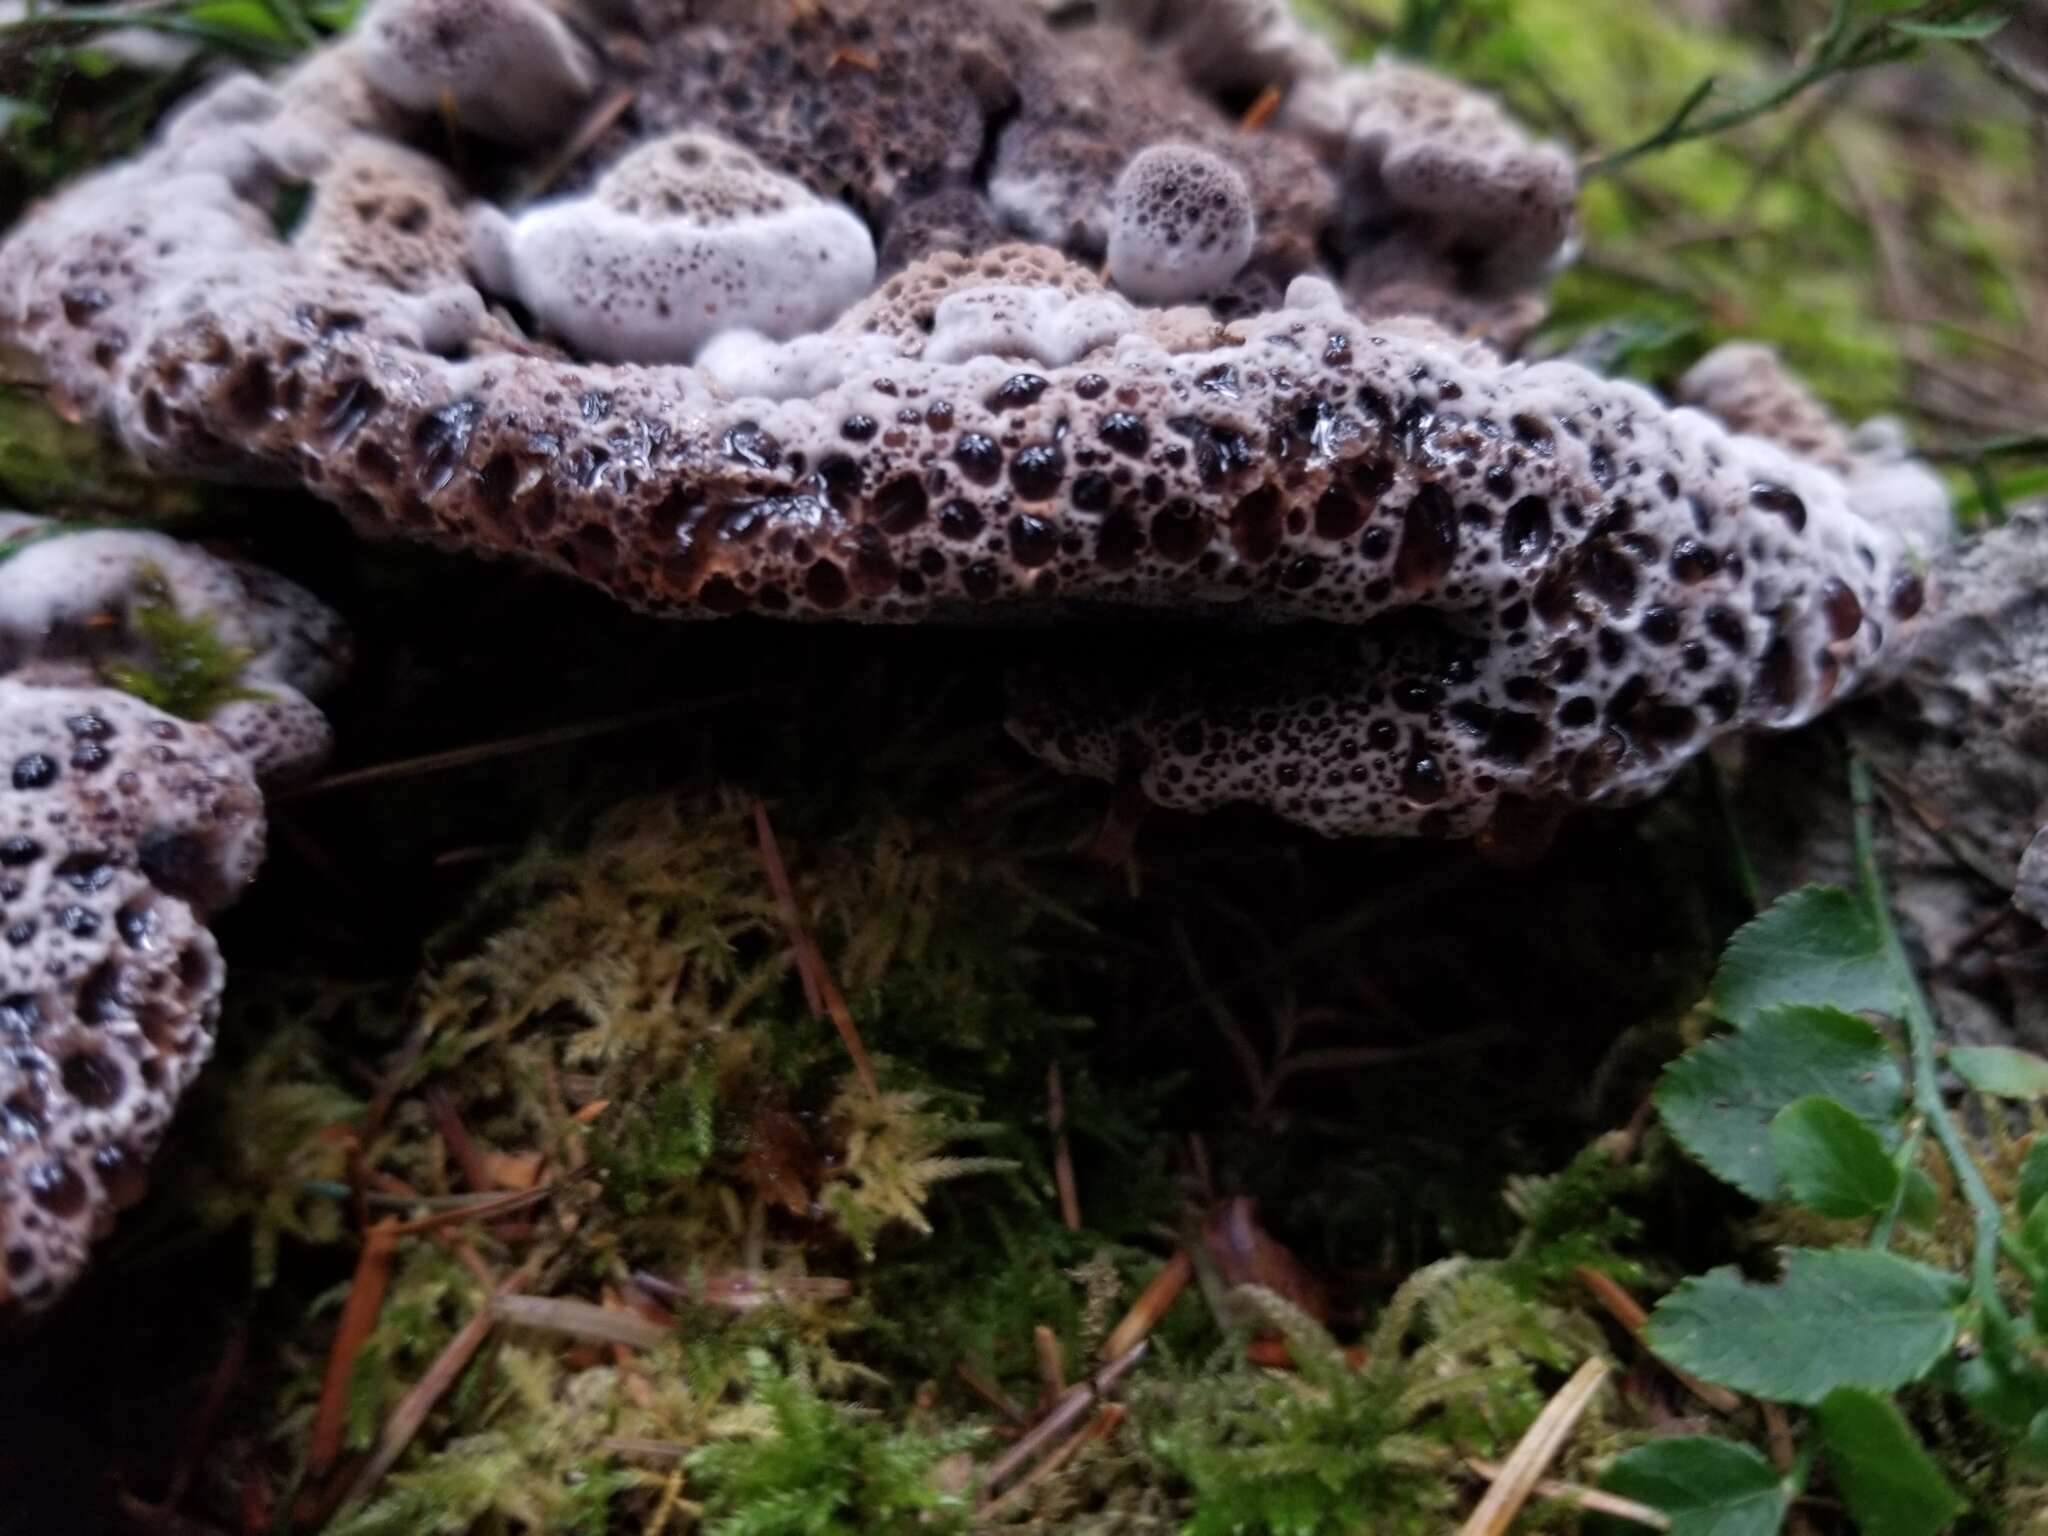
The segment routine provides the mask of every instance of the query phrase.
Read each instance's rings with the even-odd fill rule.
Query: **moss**
[[[941,1535],[965,1531],[970,1504],[962,1492],[940,1486],[941,1465],[974,1445],[980,1437],[968,1431],[937,1437],[901,1430],[821,1397],[808,1382],[777,1367],[763,1351],[750,1357],[750,1396],[769,1418],[763,1433],[734,1437],[702,1448],[689,1459],[689,1470],[709,1493],[705,1536],[880,1536],[911,1529]]]
[[[242,681],[252,653],[222,641],[213,615],[181,613],[161,573],[152,566],[143,566],[138,573],[137,594],[128,611],[132,636],[146,654],[141,662],[109,661],[99,666],[104,681],[168,713],[190,720],[203,720],[228,702],[265,697]]]
[[[1190,1536],[1229,1536],[1250,1531],[1329,1536],[1361,1530],[1416,1536],[1448,1529],[1461,1502],[1462,1457],[1503,1455],[1532,1423],[1554,1381],[1604,1344],[1591,1324],[1518,1298],[1495,1269],[1452,1259],[1418,1272],[1398,1290],[1383,1311],[1358,1363],[1306,1315],[1269,1293],[1241,1292],[1261,1322],[1284,1336],[1297,1370],[1287,1374],[1217,1361],[1178,1377],[1139,1418],[1149,1449],[1190,1489]]]

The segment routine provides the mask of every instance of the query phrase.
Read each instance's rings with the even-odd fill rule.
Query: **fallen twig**
[[[1137,1364],[1150,1345],[1142,1340],[1123,1355],[1070,1389],[1046,1416],[990,1467],[983,1483],[985,1499],[1019,1470],[1037,1460],[1047,1445],[1059,1438]]]
[[[635,1349],[654,1348],[673,1336],[671,1330],[628,1310],[608,1308],[590,1302],[568,1298],[499,1294],[490,1301],[490,1311],[507,1323],[601,1343],[622,1345]]]
[[[1109,1403],[1103,1405],[1092,1422],[1070,1436],[1020,1478],[1002,1495],[984,1502],[983,1513],[988,1514],[1017,1498],[1033,1485],[1054,1472],[1085,1446],[1114,1433],[1127,1415],[1122,1404]]]

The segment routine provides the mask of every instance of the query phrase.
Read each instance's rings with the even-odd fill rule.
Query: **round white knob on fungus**
[[[1134,157],[1115,184],[1108,258],[1111,280],[1129,297],[1145,303],[1174,304],[1198,298],[1225,286],[1251,256],[1256,234],[1253,198],[1245,178],[1235,167],[1211,152],[1187,144],[1152,145]]]
[[[585,47],[543,0],[377,0],[362,21],[358,35],[362,72],[375,91],[401,106],[419,112],[437,112],[451,99],[460,125],[491,139],[528,144],[558,130],[596,85],[597,71]]]
[[[588,357],[615,362],[678,363],[691,361],[708,341],[727,330],[748,330],[778,341],[818,329],[872,289],[877,259],[868,226],[844,206],[817,198],[796,180],[774,173],[748,152],[712,135],[687,131],[645,143],[610,168],[590,195],[543,204],[509,221],[484,210],[473,216],[471,263],[485,285],[514,295],[545,324]]]

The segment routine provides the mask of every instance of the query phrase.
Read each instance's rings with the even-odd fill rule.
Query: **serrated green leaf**
[[[1939,1363],[1955,1339],[1964,1283],[1955,1275],[1886,1253],[1862,1249],[1786,1250],[1783,1277],[1777,1284],[1751,1284],[1731,1265],[1686,1280],[1658,1305],[1645,1332],[1651,1348],[1670,1365],[1715,1383],[1767,1400],[1813,1404],[1843,1385],[1885,1390],[1919,1379]]]
[[[1789,1105],[1811,1094],[1835,1099],[1867,1125],[1887,1149],[1896,1144],[1905,1091],[1896,1056],[1882,1036],[1864,1020],[1835,1009],[1783,1006],[1765,1010],[1748,1029],[1708,1040],[1670,1065],[1657,1086],[1654,1102],[1665,1123],[1688,1153],[1717,1176],[1761,1202],[1781,1198],[1785,1188],[1770,1143],[1770,1123]]]
[[[1707,1436],[1665,1438],[1636,1448],[1617,1458],[1600,1480],[1604,1490],[1648,1505],[1671,1518],[1670,1536],[1777,1536],[1793,1495],[1782,1477],[1756,1449],[1743,1443]]]
[[[1828,1217],[1848,1219],[1877,1215],[1889,1207],[1899,1185],[1899,1174],[1879,1136],[1853,1112],[1832,1098],[1811,1094],[1786,1107],[1770,1123],[1769,1144],[1785,1188],[1792,1199]]]
[[[1913,38],[1937,41],[1982,41],[1996,35],[2008,25],[2011,19],[2010,11],[1946,22],[1899,20],[1889,23],[1890,30]]]
[[[2007,1047],[1957,1047],[1946,1053],[1946,1062],[1972,1089],[1991,1096],[2026,1101],[2048,1096],[2048,1060],[2031,1052]]]
[[[1845,889],[1815,886],[1792,892],[1735,933],[1725,952],[1711,988],[1710,1000],[1716,1015],[1742,1028],[1751,1027],[1766,1010],[1784,1004],[1828,1005],[1851,1013],[1866,1011],[1895,1012],[1902,1000],[1901,984],[1888,961],[1877,926],[1860,900]]]
[[[1864,1536],[1938,1536],[1968,1507],[1943,1476],[1893,1402],[1865,1389],[1844,1387],[1829,1393],[1815,1411],[1833,1479]]]

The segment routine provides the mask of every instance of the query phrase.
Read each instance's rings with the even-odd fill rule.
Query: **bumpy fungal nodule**
[[[1939,487],[1892,449],[1714,418],[1569,364],[1505,358],[1573,237],[1572,162],[1469,91],[1408,65],[1347,66],[1267,0],[1106,4],[1107,22],[1063,31],[1005,0],[642,1],[607,16],[632,36],[591,48],[594,100],[631,93],[622,112],[563,122],[528,153],[422,159],[418,98],[378,62],[379,30],[427,0],[378,0],[362,38],[336,43],[274,88],[234,79],[216,86],[143,153],[60,194],[0,247],[0,320],[67,399],[153,462],[216,474],[296,479],[370,528],[544,560],[649,611],[911,622],[1150,609],[1228,637],[1183,677],[1107,664],[1085,684],[1023,682],[1014,731],[1042,757],[1193,810],[1248,799],[1325,833],[1460,834],[1536,822],[1570,806],[1640,799],[1722,732],[1799,724],[1886,666],[1925,601],[1915,547],[1942,533]],[[1194,268],[1130,255],[1161,164],[1210,188],[1219,239]],[[281,186],[310,179],[315,217],[280,236],[269,214]],[[551,204],[509,199],[567,153]],[[547,245],[555,208],[574,208],[596,234]],[[674,257],[716,232],[737,235],[718,260]],[[459,201],[474,241],[444,239]]]
[[[1142,149],[1115,183],[1107,262],[1119,288],[1136,301],[1165,304],[1187,302],[1224,287],[1248,261],[1256,240],[1256,220],[1250,190],[1241,174],[1223,158],[1193,146],[1166,144]]]
[[[471,262],[490,287],[518,297],[534,315],[585,355],[616,361],[687,362],[714,336],[738,331],[779,340],[815,331],[871,290],[876,258],[868,227],[843,206],[815,198],[797,181],[768,171],[750,152],[706,134],[687,132],[662,137],[633,150],[605,173],[589,196],[556,200],[509,221],[493,207],[479,209],[472,227]]]
[[[48,1304],[76,1277],[118,1211],[138,1198],[178,1101],[211,1053],[224,969],[206,921],[252,881],[264,849],[263,784],[309,769],[328,747],[327,725],[307,696],[333,685],[347,661],[347,639],[334,617],[303,591],[269,574],[144,531],[82,528],[0,513],[0,841],[0,1311]],[[215,642],[242,662],[236,685],[203,721],[177,717],[104,679],[176,663],[152,652],[150,616],[168,613],[208,626]]]
[[[545,0],[380,0],[366,12],[360,27],[360,65],[363,78],[382,96],[399,107],[422,115],[449,111],[459,125],[491,138],[521,143],[543,139],[561,126],[595,87],[597,75],[589,52]]]

